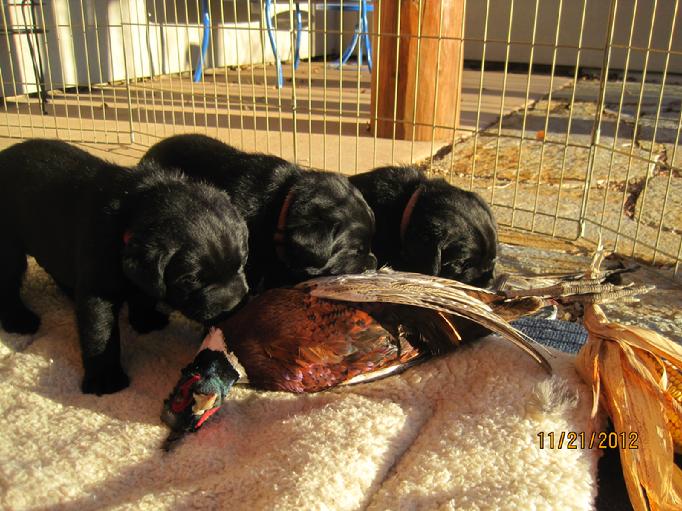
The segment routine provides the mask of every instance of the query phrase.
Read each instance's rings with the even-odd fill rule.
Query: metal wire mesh
[[[18,0],[0,2],[0,78],[3,100],[0,110],[0,138],[5,146],[27,137],[57,137],[131,164],[153,143],[176,132],[201,132],[246,149],[275,153],[306,166],[353,173],[384,164],[414,163],[429,173],[480,193],[493,205],[500,225],[561,238],[597,240],[600,235],[610,249],[670,268],[679,277],[682,258],[682,180],[679,145],[682,116],[682,37],[678,20],[679,0],[544,1],[536,0],[418,0],[413,31],[405,33],[405,11],[389,0],[373,1],[368,30],[375,58],[372,74],[359,62],[335,66],[363,15],[351,0],[337,2],[280,0],[271,4],[263,0],[111,0],[104,2],[80,0]],[[460,96],[449,121],[426,123],[432,134],[421,141],[414,134],[424,123],[416,118],[417,100],[428,87],[436,90],[430,108],[442,111],[442,93]],[[408,41],[415,45],[414,93],[406,100],[398,91],[401,45]],[[440,66],[463,66],[457,88],[440,83]],[[386,54],[393,54],[396,69],[389,88],[386,84]],[[372,94],[394,97],[387,116]],[[383,137],[370,127],[385,121],[391,123],[391,136]],[[427,52],[435,54],[436,67],[426,72],[421,64]],[[421,31],[427,16],[436,16],[437,32]],[[456,29],[444,30],[454,8],[460,13]],[[454,43],[456,59],[444,61],[443,56]],[[280,88],[273,44],[282,63]],[[301,56],[300,67],[293,60],[298,37]],[[399,116],[411,101],[412,118]],[[396,30],[382,30],[388,21]],[[299,14],[303,29],[295,30]]]

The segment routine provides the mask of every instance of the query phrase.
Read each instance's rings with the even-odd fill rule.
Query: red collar
[[[404,240],[407,228],[411,219],[412,214],[417,201],[424,189],[423,185],[419,185],[412,194],[407,203],[403,212],[400,225],[400,239],[404,244]]]
[[[286,196],[282,205],[278,218],[276,230],[273,238],[277,255],[282,262],[285,262],[286,257],[285,244],[285,230],[288,213],[291,203],[294,197],[292,190]]]
[[[132,231],[128,230],[125,230],[123,234],[123,242],[124,246],[127,246],[129,243],[133,235]]]

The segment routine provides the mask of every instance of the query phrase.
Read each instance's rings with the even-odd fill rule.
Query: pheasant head
[[[206,337],[193,361],[182,370],[182,376],[170,395],[164,402],[161,418],[173,431],[166,444],[167,449],[179,438],[187,432],[193,432],[199,429],[206,420],[220,409],[225,398],[231,388],[239,378],[239,373],[229,361],[222,330],[212,328]]]

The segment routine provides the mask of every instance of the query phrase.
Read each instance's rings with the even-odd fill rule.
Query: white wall
[[[111,0],[105,1],[56,0],[44,3],[44,16],[47,35],[39,40],[47,89],[146,77],[196,69],[203,37],[203,28],[195,2],[166,1],[165,12],[161,0]],[[236,17],[233,2],[223,2],[222,13],[219,0],[211,3],[211,44],[207,56],[207,67],[240,65],[275,61],[268,38],[262,36],[259,3],[251,3],[248,11],[245,2],[238,2]],[[2,74],[3,94],[9,96],[37,91],[26,35],[15,35],[0,39],[0,70]],[[288,4],[281,8],[276,35],[279,57],[285,61],[292,56],[291,39],[288,29]],[[305,30],[301,38],[301,58],[308,58],[309,54],[322,55],[322,34],[314,34],[310,44]],[[24,25],[19,20],[17,7],[6,7],[9,26]],[[328,38],[327,52],[337,51],[338,38]],[[328,13],[328,24],[335,27],[338,22],[338,15]],[[307,14],[304,12],[304,26],[307,26]],[[315,9],[311,20],[315,23]],[[42,26],[42,15],[37,22]],[[307,11],[307,3],[301,7]]]
[[[537,0],[539,6],[537,23],[536,44],[533,61],[540,64],[552,64],[554,49],[543,45],[554,46],[556,33],[559,26],[559,45],[577,46],[579,40],[583,0],[564,0],[559,24],[559,0]],[[582,46],[589,49],[581,51],[580,66],[601,68],[611,2],[607,0],[587,0]],[[651,27],[653,0],[639,0],[636,13],[634,10],[634,0],[619,0],[613,41],[614,45],[627,45],[633,16],[635,24],[632,46],[646,48]],[[526,63],[530,60],[530,44],[532,37],[533,19],[536,6],[536,0],[515,0],[511,34],[510,61]],[[674,1],[658,1],[651,47],[657,50],[667,50],[672,21],[676,21],[672,50],[682,52],[682,21],[673,19]],[[491,0],[488,21],[488,38],[506,41],[512,0]],[[467,2],[466,38],[483,39],[485,24],[485,1],[471,1]],[[506,44],[488,42],[486,50],[486,61],[505,62]],[[571,66],[576,65],[577,49],[562,48],[556,51],[557,64]],[[647,70],[653,72],[662,71],[665,64],[665,54],[660,52],[650,52]],[[483,46],[480,42],[467,41],[465,45],[465,59],[480,60],[482,56]],[[613,48],[611,55],[610,69],[621,69],[625,66],[626,49]],[[643,70],[645,51],[635,50],[630,52],[630,70]],[[682,55],[671,55],[669,72],[682,73]]]

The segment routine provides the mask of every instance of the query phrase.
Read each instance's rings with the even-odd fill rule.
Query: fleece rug
[[[26,301],[42,318],[41,328],[35,336],[16,336],[0,331],[0,508],[9,510],[180,509],[219,509],[242,510],[281,509],[348,510],[363,509],[486,510],[491,509],[592,510],[596,492],[597,451],[551,447],[540,448],[538,434],[588,431],[591,396],[574,371],[572,355],[555,352],[551,360],[556,375],[549,379],[529,358],[500,338],[488,337],[449,355],[422,364],[396,376],[373,383],[304,396],[235,388],[230,401],[204,427],[168,454],[159,449],[168,432],[159,419],[162,403],[200,343],[200,327],[175,316],[165,330],[150,335],[136,335],[121,315],[123,363],[133,383],[118,394],[99,397],[81,394],[79,387],[82,374],[72,305],[32,261],[23,292]]]

